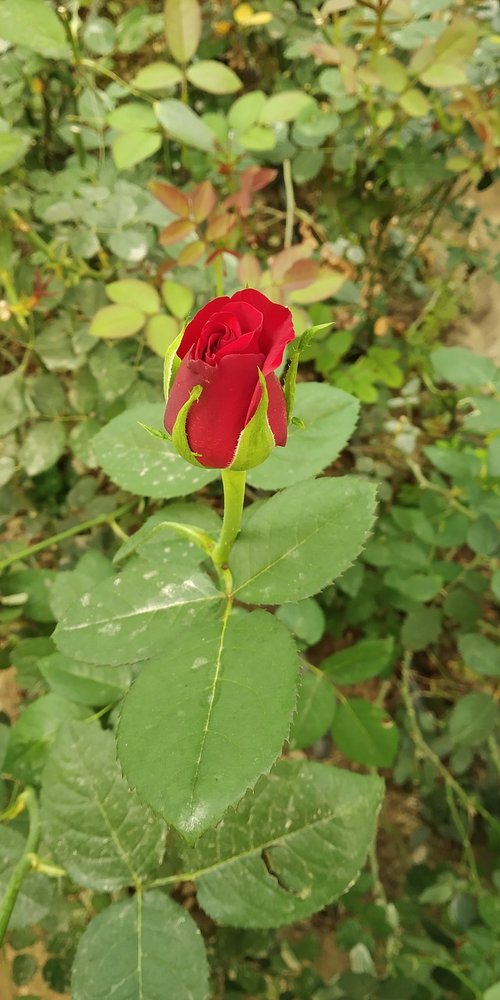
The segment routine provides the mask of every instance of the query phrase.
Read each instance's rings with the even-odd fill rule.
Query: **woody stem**
[[[228,557],[240,529],[245,491],[246,472],[227,469],[221,471],[224,493],[224,512],[222,529],[219,539],[212,552],[212,559],[216,566],[223,567],[227,564]]]

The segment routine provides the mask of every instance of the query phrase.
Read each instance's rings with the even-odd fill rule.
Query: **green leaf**
[[[152,437],[141,427],[141,423],[161,428],[161,406],[154,404],[141,404],[111,420],[94,439],[95,453],[102,468],[116,484],[138,495],[168,499],[172,497],[186,495],[199,489],[216,478],[218,474],[216,470],[195,468],[186,463],[168,442]]]
[[[441,631],[441,614],[438,608],[430,608],[422,607],[409,613],[403,625],[401,633],[401,638],[405,648],[414,651],[424,649],[436,641]]]
[[[254,508],[250,508],[244,513],[242,531],[229,558],[234,580],[234,591],[238,599],[248,603],[275,604],[298,600],[315,594],[347,569],[359,554],[373,522],[375,505],[375,486],[352,476],[308,481],[289,488]]]
[[[136,229],[128,228],[115,230],[108,239],[108,243],[109,249],[121,259],[135,266],[146,257],[150,244],[147,233],[144,229]]]
[[[290,426],[286,448],[276,448],[266,462],[249,472],[248,480],[251,485],[264,489],[279,489],[312,477],[332,463],[346,444],[354,429],[358,418],[359,402],[353,396],[326,384],[312,382],[297,384],[294,414],[304,423],[304,427]]]
[[[476,521],[472,523],[467,533],[467,543],[472,550],[479,555],[484,556],[489,556],[495,553],[500,543],[500,538],[497,527],[491,519],[485,515],[481,515]]]
[[[305,107],[314,104],[313,98],[301,90],[287,90],[271,96],[267,99],[260,112],[259,119],[262,124],[270,124],[278,122],[286,122],[294,120]]]
[[[498,435],[489,442],[487,452],[488,474],[491,478],[500,478],[500,435]]]
[[[500,980],[499,980],[491,986],[484,992],[482,1000],[500,1000]]]
[[[115,27],[112,21],[106,17],[92,16],[92,15],[85,20],[83,28],[83,38],[86,46],[93,54],[102,55],[109,55],[115,47],[116,43],[116,36]]]
[[[492,360],[459,346],[440,347],[432,351],[430,356],[434,373],[443,380],[458,386],[472,386],[487,385],[492,383],[496,374],[496,367]]]
[[[199,930],[187,911],[165,895],[158,891],[113,903],[91,921],[79,943],[73,967],[71,997],[75,1000],[102,1000],[112,996],[114,1000],[164,1000],[168,997],[177,1000],[209,1000],[208,967],[202,938]]]
[[[297,707],[290,734],[289,740],[291,748],[305,748],[310,746],[327,732],[332,723],[336,707],[336,700],[331,686],[325,678],[317,674],[305,673],[301,679]]]
[[[276,145],[277,139],[274,130],[266,126],[255,124],[243,132],[238,134],[238,143],[244,149],[255,152],[263,152],[272,150]]]
[[[499,714],[497,705],[493,698],[482,692],[474,692],[464,696],[457,701],[451,710],[448,722],[449,735],[454,744],[458,746],[477,746],[485,742],[493,731],[498,721]]]
[[[10,930],[26,927],[40,922],[49,912],[53,890],[53,884],[51,880],[40,874],[28,873],[22,881],[9,924]],[[1,823],[0,828],[0,898],[4,898],[6,888],[15,866],[25,851],[25,838],[17,831]]]
[[[325,615],[317,601],[312,598],[307,598],[301,601],[286,604],[277,609],[276,616],[288,626],[289,630],[309,646],[313,645],[320,640],[325,629]]]
[[[500,651],[498,645],[479,633],[461,634],[458,640],[458,646],[460,654],[468,668],[478,674],[491,677],[500,676]]]
[[[162,286],[162,296],[167,307],[174,316],[182,320],[190,313],[194,305],[194,294],[191,288],[173,280],[167,279]]]
[[[449,63],[440,60],[435,62],[423,71],[419,73],[419,80],[427,87],[441,89],[467,84],[467,75],[463,67],[454,63]]]
[[[389,666],[393,657],[394,641],[393,636],[382,639],[370,639],[362,640],[349,647],[329,656],[321,663],[321,667],[328,675],[335,685],[355,684],[379,675],[385,671]]]
[[[237,99],[230,107],[227,117],[229,126],[237,132],[244,132],[257,122],[262,109],[266,101],[266,96],[263,91],[257,90],[246,93]]]
[[[126,170],[151,156],[159,150],[163,141],[159,133],[136,130],[131,130],[120,134],[112,141],[112,154],[115,165],[120,170]]]
[[[98,310],[91,323],[89,332],[93,336],[108,339],[122,339],[135,335],[144,325],[145,317],[141,309],[131,305],[114,304]]]
[[[333,901],[348,889],[358,875],[374,835],[375,823],[383,792],[383,784],[379,778],[359,775],[315,763],[288,760],[282,762],[250,792],[235,810],[227,813],[221,825],[201,838],[194,849],[185,853],[186,864],[196,877],[199,903],[214,921],[239,927],[270,928],[305,919]]]
[[[349,758],[368,767],[389,767],[393,764],[399,744],[399,730],[391,718],[378,706],[361,698],[350,698],[339,705],[333,720],[332,733],[336,746]]]
[[[22,372],[19,370],[10,373],[6,375],[0,376],[0,436],[4,436],[24,422],[28,413],[24,395],[24,381]]]
[[[483,396],[473,396],[468,398],[467,402],[474,408],[472,412],[466,416],[463,422],[463,426],[466,430],[476,434],[487,434],[491,432],[497,432],[500,425],[500,400]]]
[[[108,114],[106,120],[111,127],[122,132],[140,133],[156,129],[157,125],[156,119],[153,111],[149,104],[144,102],[132,101],[123,104]]]
[[[200,5],[198,0],[165,0],[164,8],[165,32],[167,44],[173,57],[178,63],[184,64],[189,63],[196,51],[200,41],[202,29],[202,17]]]
[[[30,137],[22,132],[11,130],[12,131],[0,133],[0,173],[5,172],[22,160],[26,152],[30,145]],[[0,4],[0,24],[1,22],[1,6]]]
[[[239,799],[274,762],[287,736],[294,705],[298,662],[294,645],[285,627],[267,612],[256,611],[248,615],[224,618],[218,613],[203,622],[192,620],[188,627],[169,634],[168,653],[154,659],[144,667],[124,703],[118,734],[118,751],[124,772],[130,784],[152,808],[180,830],[185,837],[193,839],[220,819],[227,807]],[[271,667],[273,680],[271,687],[266,683]],[[229,752],[231,765],[227,766]]]
[[[192,568],[196,568],[204,557],[193,545],[186,544],[185,538],[173,529],[166,527],[165,522],[171,522],[199,530],[210,535],[215,542],[221,528],[221,519],[213,508],[199,503],[176,503],[167,505],[148,518],[142,526],[120,546],[114,557],[114,563],[120,563],[136,552],[153,563],[160,561],[182,563],[186,566],[187,573]]]
[[[321,276],[303,288],[296,289],[291,292],[289,297],[291,302],[298,305],[307,305],[322,301],[335,295],[345,281],[345,276],[337,272],[330,273]]]
[[[157,61],[141,68],[132,81],[133,86],[138,89],[151,92],[170,88],[181,83],[182,79],[182,74],[179,68],[173,64],[162,61]]]
[[[24,616],[33,619],[38,622],[54,622],[54,617],[51,607],[51,592],[58,575],[52,570],[30,569],[10,573],[2,578],[2,594],[7,595],[19,595],[19,603],[22,607]]]
[[[435,573],[424,574],[422,573],[411,573],[413,574],[402,573],[399,568],[394,568],[384,574],[384,584],[389,587],[394,588],[411,599],[419,603],[430,601],[439,593],[443,585],[443,578]]]
[[[417,118],[426,116],[430,111],[430,104],[425,94],[418,88],[411,88],[404,93],[400,95],[398,102],[401,107],[409,116]]]
[[[106,285],[106,291],[110,299],[115,303],[122,305],[134,307],[148,315],[153,315],[159,311],[160,307],[160,299],[158,293],[154,287],[143,281],[135,279],[122,279]]]
[[[89,712],[83,707],[67,701],[54,694],[47,694],[27,706],[10,734],[4,767],[5,771],[24,783],[38,782],[51,746],[61,725],[69,719],[84,719]]]
[[[222,596],[208,576],[200,570],[191,569],[186,579],[185,565],[138,560],[131,563],[117,580],[109,578],[84,593],[78,603],[71,603],[54,633],[54,640],[60,651],[73,658],[109,666],[137,662],[159,654],[164,648],[166,634],[172,642],[177,629],[191,628],[194,616],[202,621],[212,614]]]
[[[230,94],[234,93],[241,89],[243,85],[236,73],[222,62],[211,60],[201,60],[192,64],[187,70],[187,78],[192,85],[205,92],[217,95]]]
[[[157,119],[171,137],[179,142],[206,152],[213,152],[215,141],[215,134],[188,105],[174,99],[169,99],[155,103],[154,108]]]
[[[29,476],[36,476],[50,468],[55,464],[64,452],[66,443],[66,432],[63,423],[42,421],[34,425],[29,431],[21,447],[19,454],[19,461]]]
[[[62,23],[51,6],[41,0],[25,0],[21,3],[12,2],[12,0],[3,0],[0,4],[0,38],[11,43],[25,47],[41,54],[46,57],[70,61],[71,54]]]
[[[380,79],[385,89],[391,93],[399,94],[406,88],[408,81],[408,77],[405,67],[394,57],[377,53],[372,58],[370,65]]]
[[[108,892],[137,884],[156,871],[163,853],[166,830],[164,824],[152,815],[129,789],[117,762],[114,736],[111,732],[102,730],[98,723],[71,722],[62,727],[53,746],[44,771],[41,797],[42,819],[45,841],[55,861],[64,867],[77,885]]]
[[[175,341],[179,334],[179,323],[174,317],[162,314],[150,317],[147,323],[145,333],[146,342],[153,352],[163,359],[168,347]]]
[[[83,705],[98,707],[112,704],[120,699],[130,685],[132,678],[132,671],[127,667],[104,667],[69,658],[59,653],[54,654],[39,661],[39,670],[54,694]]]

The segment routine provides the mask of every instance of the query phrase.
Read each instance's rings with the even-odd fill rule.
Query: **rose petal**
[[[241,432],[246,425],[250,408],[258,382],[258,368],[262,368],[264,360],[263,355],[228,355],[216,367],[201,361],[184,357],[169,394],[165,415],[165,427],[170,434],[179,410],[188,399],[192,388],[197,385],[203,385],[203,391],[199,400],[192,405],[188,415],[186,429],[191,450],[198,455],[198,462],[209,468],[226,468],[231,464]]]
[[[184,358],[191,348],[198,340],[204,325],[213,313],[220,311],[222,305],[230,301],[228,296],[221,296],[212,300],[199,310],[193,318],[187,325],[180,345],[177,351],[177,355],[181,358]]]
[[[259,337],[259,348],[265,355],[263,373],[266,375],[278,368],[283,359],[283,355],[286,345],[294,339],[295,335],[291,313],[288,308],[273,302],[256,289],[246,289],[236,293],[231,298],[231,302],[244,301],[262,313],[264,320],[262,332]]]

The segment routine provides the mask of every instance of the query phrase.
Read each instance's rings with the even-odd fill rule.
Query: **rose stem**
[[[227,469],[221,471],[224,493],[224,510],[223,523],[220,537],[212,552],[212,558],[216,566],[224,566],[227,562],[229,554],[240,529],[245,491],[246,472]]]
[[[29,814],[29,831],[24,850],[13,870],[7,885],[0,909],[0,947],[3,942],[11,914],[17,899],[23,879],[31,869],[33,856],[37,849],[40,838],[40,824],[38,806],[35,793],[31,787],[27,787],[17,801],[19,808],[10,814],[12,818],[26,806]]]

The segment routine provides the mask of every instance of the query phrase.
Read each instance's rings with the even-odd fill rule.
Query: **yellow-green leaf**
[[[122,339],[132,336],[140,330],[144,324],[145,318],[144,313],[136,307],[128,305],[116,304],[101,308],[95,315],[90,326],[90,334],[96,337],[106,339]]]
[[[135,307],[147,314],[154,314],[158,312],[160,308],[160,301],[159,296],[155,288],[143,281],[136,279],[124,279],[110,283],[106,286],[106,290],[109,297],[113,302],[118,304]]]
[[[411,88],[401,95],[398,102],[402,109],[411,117],[422,117],[428,114],[430,109],[429,102],[425,94],[419,88]]]
[[[179,84],[182,79],[182,74],[179,68],[174,64],[161,61],[150,64],[141,68],[132,82],[137,89],[152,92],[170,88]]]
[[[163,358],[168,347],[175,339],[178,335],[179,329],[179,325],[177,321],[173,316],[162,315],[152,316],[147,323],[145,334],[147,344],[154,353]]]
[[[194,294],[190,288],[175,281],[168,279],[162,284],[162,295],[165,303],[172,314],[179,319],[184,319],[193,308],[194,300]]]
[[[117,168],[121,170],[127,169],[154,154],[161,147],[161,137],[158,133],[142,131],[128,131],[120,134],[113,140],[112,147],[112,155]]]
[[[229,94],[234,93],[241,89],[242,82],[234,71],[224,64],[215,60],[203,60],[190,65],[187,70],[187,78],[192,85],[208,93],[217,94]]]
[[[168,47],[173,57],[178,63],[185,64],[191,60],[197,50],[201,36],[202,24],[201,8],[198,0],[165,0],[164,13],[165,33]]]
[[[301,90],[288,90],[273,95],[267,99],[260,113],[259,118],[260,122],[264,124],[269,124],[277,122],[287,122],[295,119],[304,108],[314,103],[313,98]]]

